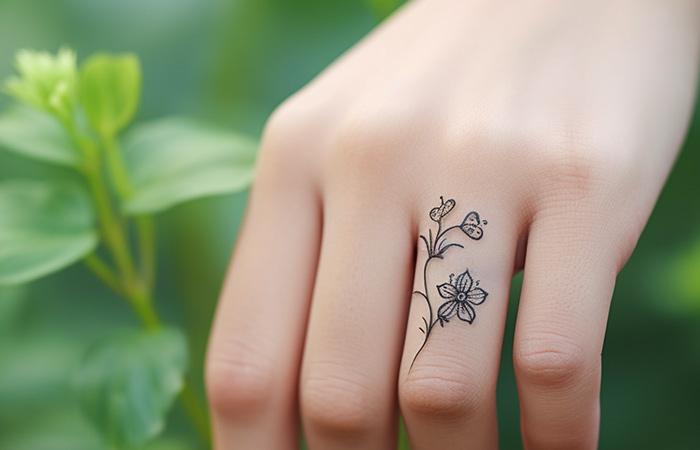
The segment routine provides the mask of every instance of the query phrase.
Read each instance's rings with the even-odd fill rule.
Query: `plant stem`
[[[104,239],[121,274],[129,283],[133,283],[136,277],[133,267],[133,262],[126,235],[125,227],[115,214],[112,207],[108,191],[98,174],[87,172],[88,183],[93,194]]]
[[[125,295],[121,285],[121,281],[110,267],[94,253],[87,256],[84,261],[86,265],[97,277],[99,279],[109,287],[120,295]]]
[[[107,165],[111,180],[115,190],[122,199],[127,199],[133,194],[131,183],[125,166],[122,157],[122,153],[117,140],[113,135],[101,135],[100,138],[106,154],[108,163]]]
[[[141,262],[141,272],[146,288],[149,292],[154,290],[156,269],[156,246],[154,222],[152,217],[146,215],[135,218],[139,244],[139,254]]]
[[[154,222],[151,215],[142,215],[134,219],[138,241],[140,275],[137,284],[129,296],[130,303],[144,325],[148,329],[157,329],[161,327],[161,322],[153,305],[152,293],[155,285],[156,265],[156,243]],[[119,197],[123,200],[129,199],[134,192],[122,157],[122,153],[117,139],[113,136],[102,136],[101,140],[107,154],[107,164],[113,186]],[[179,399],[195,430],[207,445],[210,445],[209,425],[207,416],[189,382],[185,380]]]
[[[155,234],[153,220],[150,215],[142,215],[135,218],[136,229],[138,237],[139,253],[141,265],[141,274],[147,289],[150,293],[154,286],[156,266],[155,239]],[[133,194],[133,187],[124,163],[123,156],[119,142],[115,136],[108,134],[101,134],[100,139],[107,155],[107,165],[113,187],[122,200],[128,200]]]
[[[152,216],[141,216],[135,219],[139,245],[140,272],[138,271],[130,250],[126,221],[115,208],[108,188],[102,177],[103,171],[101,157],[96,145],[91,139],[81,136],[72,120],[63,120],[64,125],[69,132],[75,144],[79,148],[85,159],[83,170],[95,203],[100,228],[106,245],[118,269],[117,274],[107,264],[94,254],[85,258],[86,265],[99,279],[126,299],[146,329],[155,330],[161,328],[161,321],[155,309],[152,294],[155,277],[156,254],[155,249],[155,232]],[[121,156],[118,144],[115,138],[102,136],[101,140],[107,155],[107,166],[114,189],[121,199],[127,199],[131,194],[131,186]],[[208,445],[210,440],[207,416],[190,385],[186,381],[180,396],[181,402],[196,431]]]
[[[93,141],[88,138],[81,136],[72,120],[63,120],[62,123],[69,133],[75,145],[81,152],[85,160],[83,166],[83,172],[90,188],[98,215],[100,228],[104,239],[121,274],[131,282],[134,278],[133,265],[123,225],[114,212],[109,192],[101,177],[102,167],[99,153]]]
[[[128,299],[134,310],[138,316],[145,328],[149,330],[158,330],[161,326],[161,322],[153,306],[153,302],[148,293],[146,293],[144,288],[136,287],[134,291],[129,294]]]

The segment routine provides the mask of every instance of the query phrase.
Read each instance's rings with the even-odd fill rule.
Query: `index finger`
[[[212,413],[214,441],[216,449],[290,449],[298,447],[298,429],[297,382],[309,305],[316,266],[321,229],[320,208],[311,177],[293,169],[295,154],[283,159],[276,153],[268,154],[269,146],[263,152],[256,184],[253,191],[244,226],[220,300],[210,340],[207,358],[207,390]]]

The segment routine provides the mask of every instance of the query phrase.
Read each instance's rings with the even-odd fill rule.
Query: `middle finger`
[[[459,449],[482,449],[497,448],[496,387],[510,282],[513,274],[518,232],[517,221],[502,211],[510,211],[496,202],[470,201],[466,202],[445,198],[427,208],[422,228],[423,236],[419,241],[414,294],[408,324],[400,378],[400,402],[413,450],[446,448]]]

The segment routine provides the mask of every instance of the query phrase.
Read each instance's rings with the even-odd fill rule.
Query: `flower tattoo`
[[[479,281],[474,282],[467,269],[454,280],[454,274],[451,274],[449,282],[437,286],[440,296],[447,300],[440,307],[437,312],[437,318],[441,326],[448,322],[450,318],[456,315],[461,320],[471,324],[475,317],[475,313],[474,306],[483,303],[488,295],[488,293],[478,286]]]
[[[455,200],[440,198],[440,205],[431,209],[429,213],[430,219],[438,225],[434,235],[432,229],[428,229],[428,236],[420,235],[428,254],[423,269],[424,290],[418,290],[413,293],[424,297],[428,308],[428,317],[422,317],[423,325],[419,329],[425,336],[422,344],[415,355],[411,367],[425,346],[434,327],[438,322],[442,328],[455,316],[460,320],[472,324],[476,317],[475,306],[482,304],[489,294],[479,286],[479,280],[475,281],[467,268],[457,276],[451,274],[448,281],[437,286],[438,293],[444,301],[434,314],[429,292],[427,277],[429,263],[434,259],[443,259],[446,252],[451,248],[465,248],[462,244],[450,242],[446,235],[453,230],[459,230],[472,240],[477,241],[484,237],[484,227],[488,224],[487,220],[482,219],[478,212],[474,211],[469,212],[458,225],[443,227],[443,220],[456,206]]]

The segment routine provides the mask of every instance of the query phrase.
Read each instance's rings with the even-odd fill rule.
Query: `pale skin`
[[[415,0],[403,8],[277,110],[266,126],[249,207],[216,315],[208,352],[207,381],[216,449],[295,449],[302,429],[310,449],[395,449],[399,413],[404,418],[413,449],[497,449],[496,384],[511,277],[524,269],[513,352],[521,412],[521,431],[526,449],[592,449],[597,446],[602,345],[616,276],[631,254],[682,143],[694,100],[700,52],[700,0],[610,0],[570,1]],[[443,195],[456,200],[455,221],[473,209],[489,220],[481,241],[455,236],[465,249],[454,249],[428,271],[429,289],[468,267],[489,294],[471,325],[456,319],[434,329],[427,344],[411,366],[424,337],[420,330],[426,302],[411,292],[423,286],[423,265],[428,255],[418,236],[434,225],[427,215]]]

